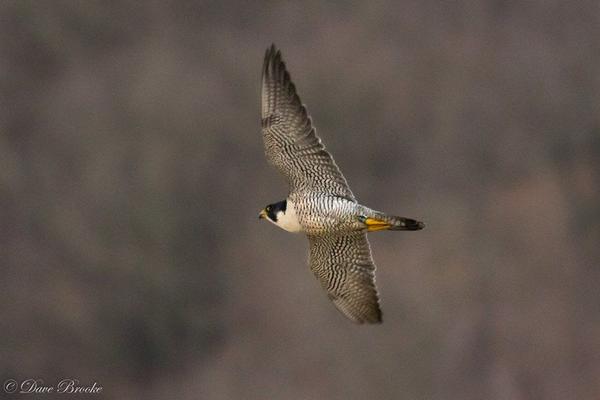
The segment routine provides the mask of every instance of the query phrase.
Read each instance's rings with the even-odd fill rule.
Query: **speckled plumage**
[[[305,108],[302,104],[279,52],[272,45],[266,52],[262,75],[262,128],[266,158],[285,176],[290,188],[286,203],[294,212],[295,224],[279,224],[283,229],[294,231],[287,226],[300,226],[302,231],[307,234],[310,245],[310,267],[337,308],[347,317],[356,322],[381,323],[381,314],[375,282],[375,268],[366,234],[368,230],[390,229],[395,230],[414,230],[423,228],[422,223],[410,219],[389,216],[358,204],[343,175],[317,135]],[[369,226],[370,221],[375,221],[381,228]],[[271,211],[270,220],[276,224]],[[285,217],[285,209],[279,214]]]

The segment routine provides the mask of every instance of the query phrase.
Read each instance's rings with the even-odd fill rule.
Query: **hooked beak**
[[[262,210],[261,211],[258,216],[259,219],[265,219],[267,216],[267,214],[265,210],[264,209]]]

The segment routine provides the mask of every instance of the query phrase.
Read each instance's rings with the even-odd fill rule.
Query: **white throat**
[[[291,201],[287,200],[286,208],[286,212],[280,211],[277,214],[277,222],[273,223],[286,231],[295,233],[302,231],[302,227],[299,222],[296,213],[294,205]]]

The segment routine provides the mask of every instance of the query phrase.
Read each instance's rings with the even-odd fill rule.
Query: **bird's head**
[[[280,217],[285,214],[287,206],[287,202],[288,201],[284,200],[277,203],[271,204],[266,206],[259,214],[259,219],[266,219],[273,223],[277,225]]]

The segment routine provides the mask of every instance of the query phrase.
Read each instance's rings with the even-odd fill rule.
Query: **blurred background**
[[[42,2],[24,0],[0,2],[0,311],[0,380],[38,378],[50,385],[69,377],[103,386],[103,392],[85,399],[599,399],[600,391],[600,9],[597,1],[424,1],[324,3],[320,2],[66,1]],[[384,314],[382,326],[358,326],[346,320],[330,303],[307,266],[307,240],[257,220],[258,210],[287,196],[285,181],[264,159],[260,129],[260,73],[265,49],[274,41],[280,49],[319,132],[361,202],[373,208],[424,220],[428,227],[422,231],[370,235]]]

